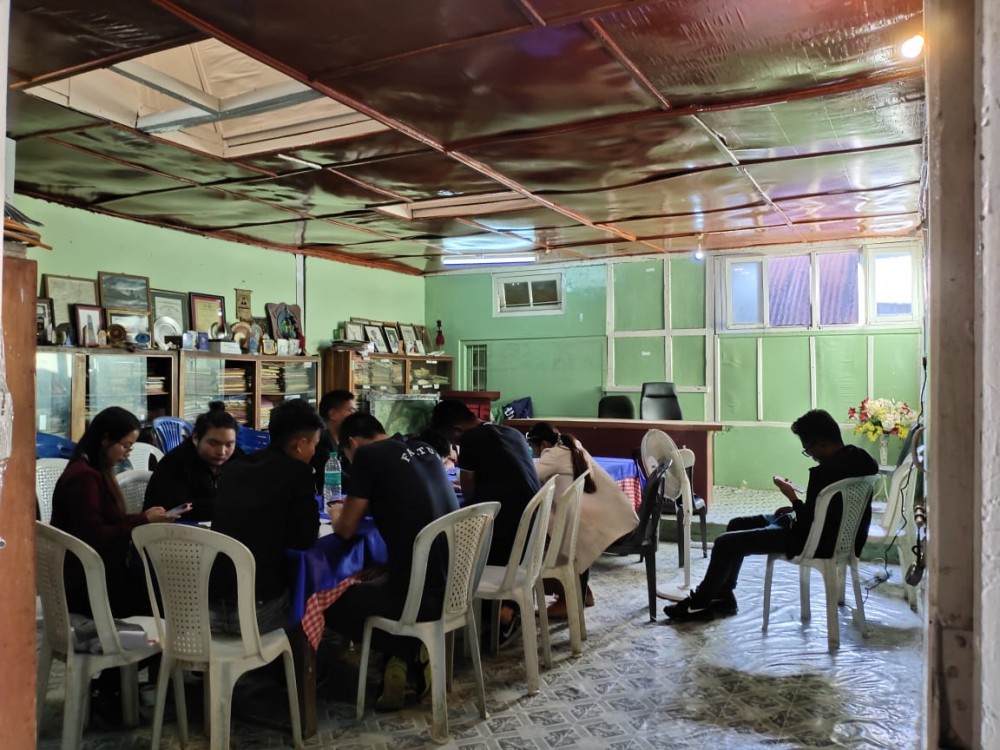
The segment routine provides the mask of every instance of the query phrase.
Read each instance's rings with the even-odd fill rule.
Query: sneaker
[[[516,635],[520,633],[521,627],[521,617],[519,612],[515,611],[514,615],[508,623],[500,623],[499,628],[499,646],[502,647],[513,639]]]
[[[690,596],[680,602],[672,605],[665,606],[663,611],[671,620],[680,622],[697,621],[709,621],[713,620],[715,615],[711,606],[700,602],[695,602]]]
[[[710,607],[712,611],[716,616],[723,617],[733,616],[738,614],[738,604],[733,592],[729,591],[716,597],[711,600]]]
[[[399,710],[404,707],[407,678],[407,666],[405,661],[397,657],[390,657],[387,661],[384,669],[382,691],[376,702],[376,709],[384,711]]]

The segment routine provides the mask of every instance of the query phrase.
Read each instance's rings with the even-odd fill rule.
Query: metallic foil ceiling
[[[16,187],[22,193],[92,210],[225,238],[414,273],[432,270],[441,254],[537,249],[543,260],[556,261],[905,235],[919,227],[924,133],[922,64],[899,57],[898,44],[923,28],[920,0],[663,0],[652,2],[593,0],[417,0],[396,3],[248,0],[90,0],[12,0],[7,134],[16,140]],[[33,97],[23,90],[211,37],[265,64],[374,120],[378,131],[223,159]],[[442,215],[418,215],[422,202],[509,193],[524,199],[515,209],[454,207]]]

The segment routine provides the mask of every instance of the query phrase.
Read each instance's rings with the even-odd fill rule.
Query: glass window
[[[537,274],[494,276],[494,287],[497,304],[496,313],[503,314],[529,315],[561,313],[562,309],[562,274]]]
[[[470,381],[471,390],[476,391],[487,390],[487,345],[470,345],[468,349],[470,373]]]
[[[531,290],[532,306],[554,305],[559,303],[559,290],[557,280],[549,278],[531,282]]]
[[[517,307],[529,307],[531,303],[529,283],[522,281],[517,282],[505,282],[503,285],[503,299],[504,307],[508,308]]]
[[[811,322],[811,292],[810,288],[811,268],[810,255],[778,257],[768,259],[768,309],[769,325],[777,327],[790,326],[808,327]]]
[[[861,318],[860,294],[861,251],[854,251],[818,254],[820,326],[860,324]]]
[[[878,253],[873,256],[874,318],[896,317],[913,318],[913,281],[912,256],[908,251],[897,253]]]
[[[763,323],[762,296],[762,267],[760,261],[733,262],[730,267],[731,288],[730,311],[731,324],[735,326],[760,325]]]

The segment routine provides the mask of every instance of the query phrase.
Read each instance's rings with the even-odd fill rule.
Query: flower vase
[[[889,436],[885,434],[879,435],[878,444],[878,452],[879,450],[878,458],[880,467],[888,465],[888,450]]]

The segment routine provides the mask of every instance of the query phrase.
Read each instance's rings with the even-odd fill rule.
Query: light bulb
[[[900,53],[904,58],[913,59],[919,57],[922,52],[924,45],[924,38],[922,34],[916,34],[903,42],[900,48]]]
[[[693,258],[700,261],[704,259],[704,251],[700,248],[693,252]]]

